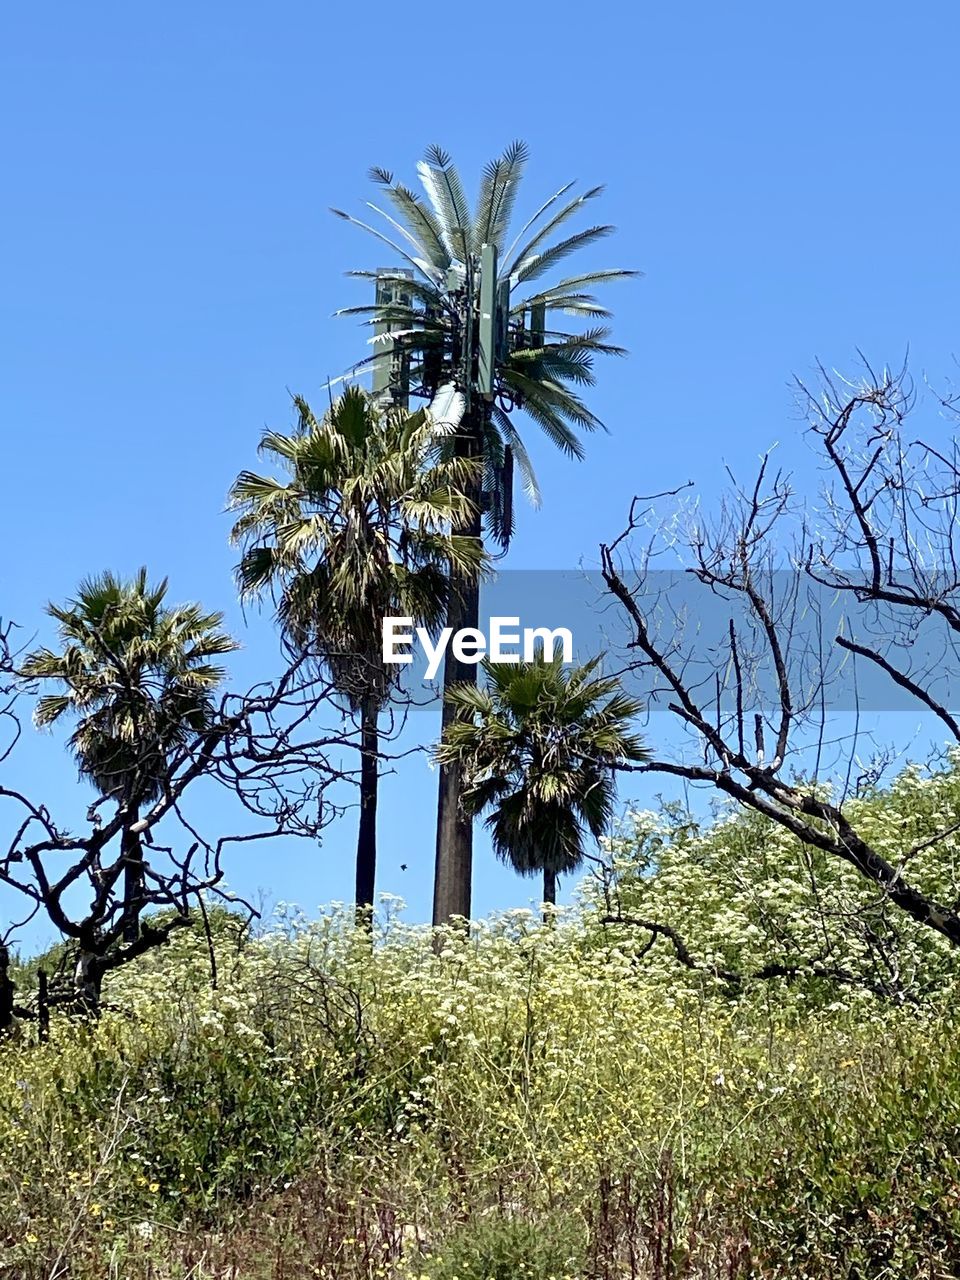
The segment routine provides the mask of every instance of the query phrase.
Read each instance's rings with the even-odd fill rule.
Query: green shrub
[[[447,936],[438,952],[428,931],[392,923],[372,948],[344,911],[311,924],[289,919],[241,948],[224,940],[213,990],[204,938],[185,933],[144,964],[111,974],[106,1015],[92,1029],[56,1016],[46,1045],[24,1034],[0,1047],[0,1265],[24,1280],[57,1275],[89,1280],[113,1273],[176,1280],[205,1257],[205,1276],[346,1280],[470,1280],[489,1275],[630,1280],[665,1275],[711,1280],[856,1277],[871,1280],[960,1274],[960,1041],[951,1005],[905,1008],[859,995],[821,1007],[787,986],[731,1000],[722,988],[674,986],[638,961],[636,949],[570,916],[545,929],[530,913],[514,913]]]
[[[535,1222],[510,1217],[490,1216],[478,1218],[452,1232],[444,1241],[437,1255],[419,1264],[419,1276],[431,1280],[572,1280],[581,1275],[585,1254],[585,1230],[582,1222],[556,1215],[548,1215]]]

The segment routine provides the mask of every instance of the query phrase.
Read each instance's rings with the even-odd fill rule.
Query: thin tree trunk
[[[360,813],[356,865],[356,893],[355,898],[358,921],[369,926],[372,920],[375,886],[377,843],[376,821],[378,792],[378,711],[367,704],[361,712],[361,748]]]
[[[9,951],[5,945],[0,944],[0,1036],[11,1031],[14,1025],[14,1008],[15,986],[9,975]]]
[[[99,956],[81,943],[81,948],[74,975],[74,989],[77,1002],[81,1010],[93,1018],[99,1018],[101,992],[103,973]]]
[[[550,906],[556,906],[557,878],[555,872],[544,867],[543,874],[543,902]]]
[[[136,941],[139,935],[139,924],[140,906],[138,899],[142,891],[143,877],[143,853],[140,835],[129,830],[139,819],[139,806],[131,806],[129,819],[122,836],[122,851],[124,860],[123,919],[123,940],[128,943]]]
[[[470,918],[471,906],[473,842],[473,822],[463,811],[460,802],[462,788],[461,769],[458,763],[443,764],[439,771],[437,833],[433,913],[433,926],[445,924],[453,917]],[[446,625],[456,631],[479,625],[479,583],[452,571]],[[477,683],[478,665],[457,662],[448,646],[444,662],[442,732],[444,736],[456,712],[446,699],[446,694],[455,683]],[[464,418],[465,430],[457,449],[467,457],[478,457],[481,450],[479,419],[484,409],[475,407],[470,419]],[[475,512],[469,519],[455,524],[453,533],[481,539],[481,483],[479,479],[472,483],[468,495],[475,503]]]
[[[37,972],[38,984],[37,1009],[38,1027],[38,1040],[45,1043],[49,1037],[49,1026],[50,1018],[48,984],[48,978],[45,970],[41,968]]]

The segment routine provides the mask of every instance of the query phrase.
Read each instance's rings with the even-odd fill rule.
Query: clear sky
[[[371,163],[390,167],[411,184],[424,146],[437,141],[455,154],[467,181],[513,137],[525,137],[533,151],[521,208],[530,211],[569,177],[609,187],[596,211],[621,229],[590,261],[639,268],[646,276],[610,294],[629,359],[603,367],[593,403],[611,433],[591,440],[584,465],[559,459],[526,427],[546,498],[541,512],[522,511],[510,565],[526,569],[595,564],[597,543],[620,529],[631,495],[694,479],[715,494],[724,461],[744,473],[774,440],[801,474],[811,468],[789,385],[792,374],[809,375],[816,359],[850,370],[858,345],[877,363],[900,361],[909,345],[915,375],[952,373],[959,280],[956,68],[960,12],[945,0],[907,6],[887,0],[606,5],[324,5],[302,2],[34,3],[4,5],[0,20],[0,109],[4,123],[0,212],[0,420],[4,482],[0,507],[0,614],[46,639],[43,603],[68,596],[83,575],[108,567],[170,575],[172,596],[223,609],[246,649],[235,665],[239,680],[270,666],[275,644],[268,616],[243,621],[236,602],[223,498],[236,471],[252,464],[262,427],[290,425],[289,391],[322,401],[321,384],[365,353],[363,332],[331,313],[364,297],[345,269],[380,265],[375,243],[328,214],[331,204],[361,213]],[[427,916],[433,855],[434,779],[420,762],[384,784],[380,888],[406,896],[413,919]],[[353,821],[345,822],[317,849],[247,850],[230,871],[234,887],[314,906],[352,893]],[[74,770],[57,741],[27,741],[18,771],[38,797],[72,812],[78,804]],[[527,903],[534,890],[497,867],[479,844],[475,909]]]

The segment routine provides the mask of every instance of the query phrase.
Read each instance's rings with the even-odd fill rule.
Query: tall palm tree
[[[450,525],[469,520],[471,477],[476,464],[467,459],[441,457],[436,425],[423,410],[411,415],[401,409],[381,409],[360,389],[350,388],[319,421],[303,398],[294,399],[300,420],[294,434],[265,433],[259,450],[286,470],[285,481],[244,471],[231,489],[230,507],[239,513],[232,535],[244,548],[237,575],[242,597],[273,593],[283,634],[295,649],[319,659],[361,723],[360,820],[357,845],[356,902],[360,915],[368,915],[374,898],[380,714],[393,693],[402,668],[382,661],[382,624],[385,616],[411,617],[418,626],[436,627],[446,614],[450,563],[467,579],[475,578],[483,565],[478,542],[450,532]]]
[[[129,582],[107,572],[82,582],[75,598],[63,606],[49,604],[47,613],[58,622],[59,651],[41,647],[26,658],[20,671],[28,679],[56,684],[58,691],[40,696],[33,716],[38,727],[51,726],[67,715],[76,721],[69,743],[81,771],[103,797],[115,799],[125,813],[120,859],[124,867],[123,932],[126,942],[138,938],[143,878],[143,852],[137,826],[142,806],[159,797],[171,756],[210,725],[215,711],[213,696],[225,673],[215,660],[236,649],[236,642],[221,629],[222,614],[205,614],[198,605],[167,606],[167,579],[151,586],[144,567]]]
[[[525,444],[514,422],[514,411],[523,411],[567,456],[583,457],[580,435],[603,425],[580,397],[579,389],[593,385],[595,355],[624,353],[609,342],[608,313],[590,290],[637,273],[620,269],[593,269],[565,276],[557,270],[568,257],[609,236],[614,227],[595,224],[570,234],[560,230],[602,193],[599,186],[572,195],[572,181],[547,198],[514,235],[511,223],[528,152],[519,140],[484,168],[475,209],[470,209],[457,168],[444,150],[431,146],[418,168],[424,198],[378,167],[370,172],[392,211],[367,203],[383,221],[376,227],[335,209],[335,213],[370,232],[397,255],[398,269],[350,273],[377,282],[376,302],[339,313],[361,316],[374,330],[374,353],[356,368],[373,367],[375,384],[400,403],[415,395],[444,406],[455,430],[449,444],[455,454],[483,462],[470,491],[471,513],[455,531],[479,540],[483,537],[483,514],[494,542],[505,550],[513,530],[512,492],[515,463],[531,501],[539,504],[539,489]],[[471,914],[472,824],[460,803],[459,764],[451,759],[440,768],[434,922]],[[454,573],[446,624],[455,630],[479,625],[479,592],[475,581],[459,581]],[[476,668],[447,657],[444,673],[444,690],[462,682],[476,682]],[[559,314],[594,322],[576,331],[551,325]],[[443,730],[448,729],[453,705],[444,701]]]
[[[642,706],[624,692],[616,678],[597,674],[598,658],[575,668],[565,669],[558,657],[548,661],[541,653],[535,660],[514,665],[483,663],[486,687],[464,684],[453,688],[448,695],[455,712],[446,736],[436,750],[439,761],[458,761],[464,778],[463,805],[472,816],[486,812],[496,854],[522,875],[543,874],[543,902],[555,905],[557,876],[573,872],[583,861],[587,835],[598,839],[610,823],[615,799],[614,768],[620,761],[642,761],[648,755],[639,737],[629,727]]]

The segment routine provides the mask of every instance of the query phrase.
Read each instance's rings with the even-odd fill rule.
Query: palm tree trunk
[[[545,867],[543,871],[543,902],[550,906],[555,906],[556,902],[557,880],[556,873]]]
[[[139,819],[139,807],[132,804],[128,821],[122,836],[122,849],[124,864],[123,919],[123,942],[135,942],[139,935],[139,922],[140,906],[138,899],[142,891],[143,877],[143,854],[140,835],[130,829]]]
[[[439,773],[437,832],[433,914],[433,926],[445,924],[453,917],[470,918],[471,906],[473,840],[473,822],[464,814],[460,801],[462,783],[459,763],[442,764]],[[477,628],[479,623],[479,583],[452,570],[446,624],[455,633],[464,628]],[[446,699],[447,692],[456,683],[477,683],[477,665],[457,662],[448,647],[444,662],[442,729],[444,735],[456,712]],[[479,457],[481,450],[480,424],[483,408],[476,408],[463,420],[465,429],[457,450],[468,457]],[[469,518],[454,525],[453,533],[481,539],[481,481],[476,479],[467,494],[474,503],[475,511]]]
[[[361,714],[361,748],[360,813],[356,865],[356,891],[355,898],[358,922],[370,926],[374,899],[377,847],[376,819],[378,794],[378,710],[370,704],[363,706]]]

